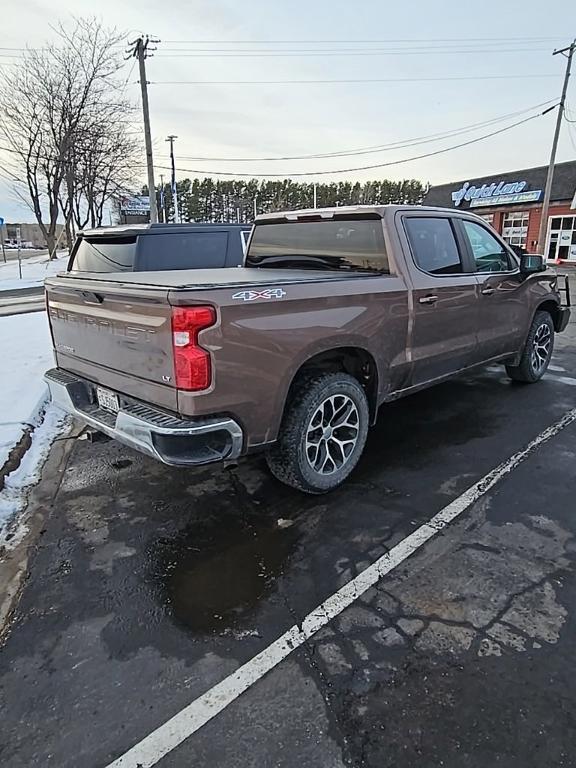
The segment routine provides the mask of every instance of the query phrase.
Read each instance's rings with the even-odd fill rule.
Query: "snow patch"
[[[31,288],[43,285],[45,278],[66,270],[68,259],[68,253],[66,252],[51,262],[47,255],[38,256],[22,259],[22,278],[19,277],[18,260],[10,260],[4,263],[0,260],[0,292],[8,290]]]
[[[44,371],[53,366],[53,353],[48,321],[45,313],[34,313],[0,318],[0,468],[4,465],[12,448],[18,443],[27,427],[35,427],[39,422],[39,418],[48,398],[48,390],[43,378]]]
[[[69,424],[69,418],[65,412],[50,403],[43,413],[44,418],[32,434],[31,446],[24,456],[18,468],[6,477],[3,489],[0,493],[0,544],[12,547],[19,541],[26,530],[25,526],[21,524],[14,530],[9,531],[11,535],[9,541],[5,540],[9,523],[26,507],[29,493],[32,487],[39,481],[43,465],[47,458],[53,441],[65,431]]]

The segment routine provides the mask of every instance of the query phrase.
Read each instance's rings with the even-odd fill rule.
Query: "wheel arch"
[[[548,312],[552,318],[555,331],[559,330],[561,319],[561,308],[558,302],[553,299],[548,298],[539,303],[535,310],[532,322],[537,312],[542,311]]]
[[[342,372],[355,377],[365,390],[368,401],[370,416],[370,423],[373,424],[376,418],[378,407],[378,394],[379,380],[377,363],[373,355],[366,348],[350,345],[346,345],[325,350],[315,354],[303,362],[294,372],[288,388],[284,402],[283,415],[290,402],[295,387],[302,376],[315,372]]]

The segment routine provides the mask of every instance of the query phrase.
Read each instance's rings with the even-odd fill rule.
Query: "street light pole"
[[[567,61],[562,92],[558,108],[557,118],[551,151],[544,195],[538,239],[538,249],[541,254],[546,255],[544,252],[548,223],[549,208],[554,171],[555,161],[561,125],[564,113],[567,89],[571,71],[572,58],[576,47],[576,40],[574,40],[571,45],[563,49],[554,51],[553,55],[561,54],[566,56]]]
[[[162,212],[162,222],[167,223],[166,209],[165,204],[164,176],[160,173],[160,208]]]
[[[169,135],[166,140],[170,145],[171,173],[171,183],[174,208],[174,223],[179,223],[179,216],[177,192],[175,172],[174,145],[174,140],[178,138],[176,135]]]

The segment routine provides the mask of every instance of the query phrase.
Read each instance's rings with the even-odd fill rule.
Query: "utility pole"
[[[167,220],[165,204],[164,182],[164,178],[163,174],[160,174],[160,183],[161,181],[160,190],[160,208],[162,212],[162,222],[167,224]]]
[[[313,185],[313,208],[316,209],[317,207],[317,185],[315,182]]]
[[[131,46],[126,53],[133,57],[138,59],[142,100],[144,131],[146,153],[148,185],[150,205],[150,223],[158,223],[158,215],[154,177],[154,172],[152,146],[148,98],[145,59],[150,55],[149,50],[156,50],[149,47],[150,42],[159,42],[159,40],[153,40],[147,36],[138,38],[129,44]]]
[[[170,143],[170,146],[171,174],[172,172],[171,181],[174,209],[174,222],[179,223],[179,216],[176,181],[175,173],[174,144],[174,140],[178,138],[176,135],[169,135],[165,140]]]
[[[576,40],[574,40],[571,45],[553,52],[553,55],[562,54],[567,58],[566,68],[565,73],[561,97],[559,104],[556,125],[552,145],[544,195],[540,226],[538,240],[538,251],[544,255],[545,244],[548,222],[548,217],[556,154],[562,120],[564,113],[567,89],[571,71],[572,58],[576,47]]]

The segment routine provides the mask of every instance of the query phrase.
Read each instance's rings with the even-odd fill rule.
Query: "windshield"
[[[298,221],[286,223],[257,224],[254,229],[246,259],[246,267],[285,267],[290,268],[382,272],[389,272],[381,218],[363,219],[352,217],[348,219],[313,221]]]

